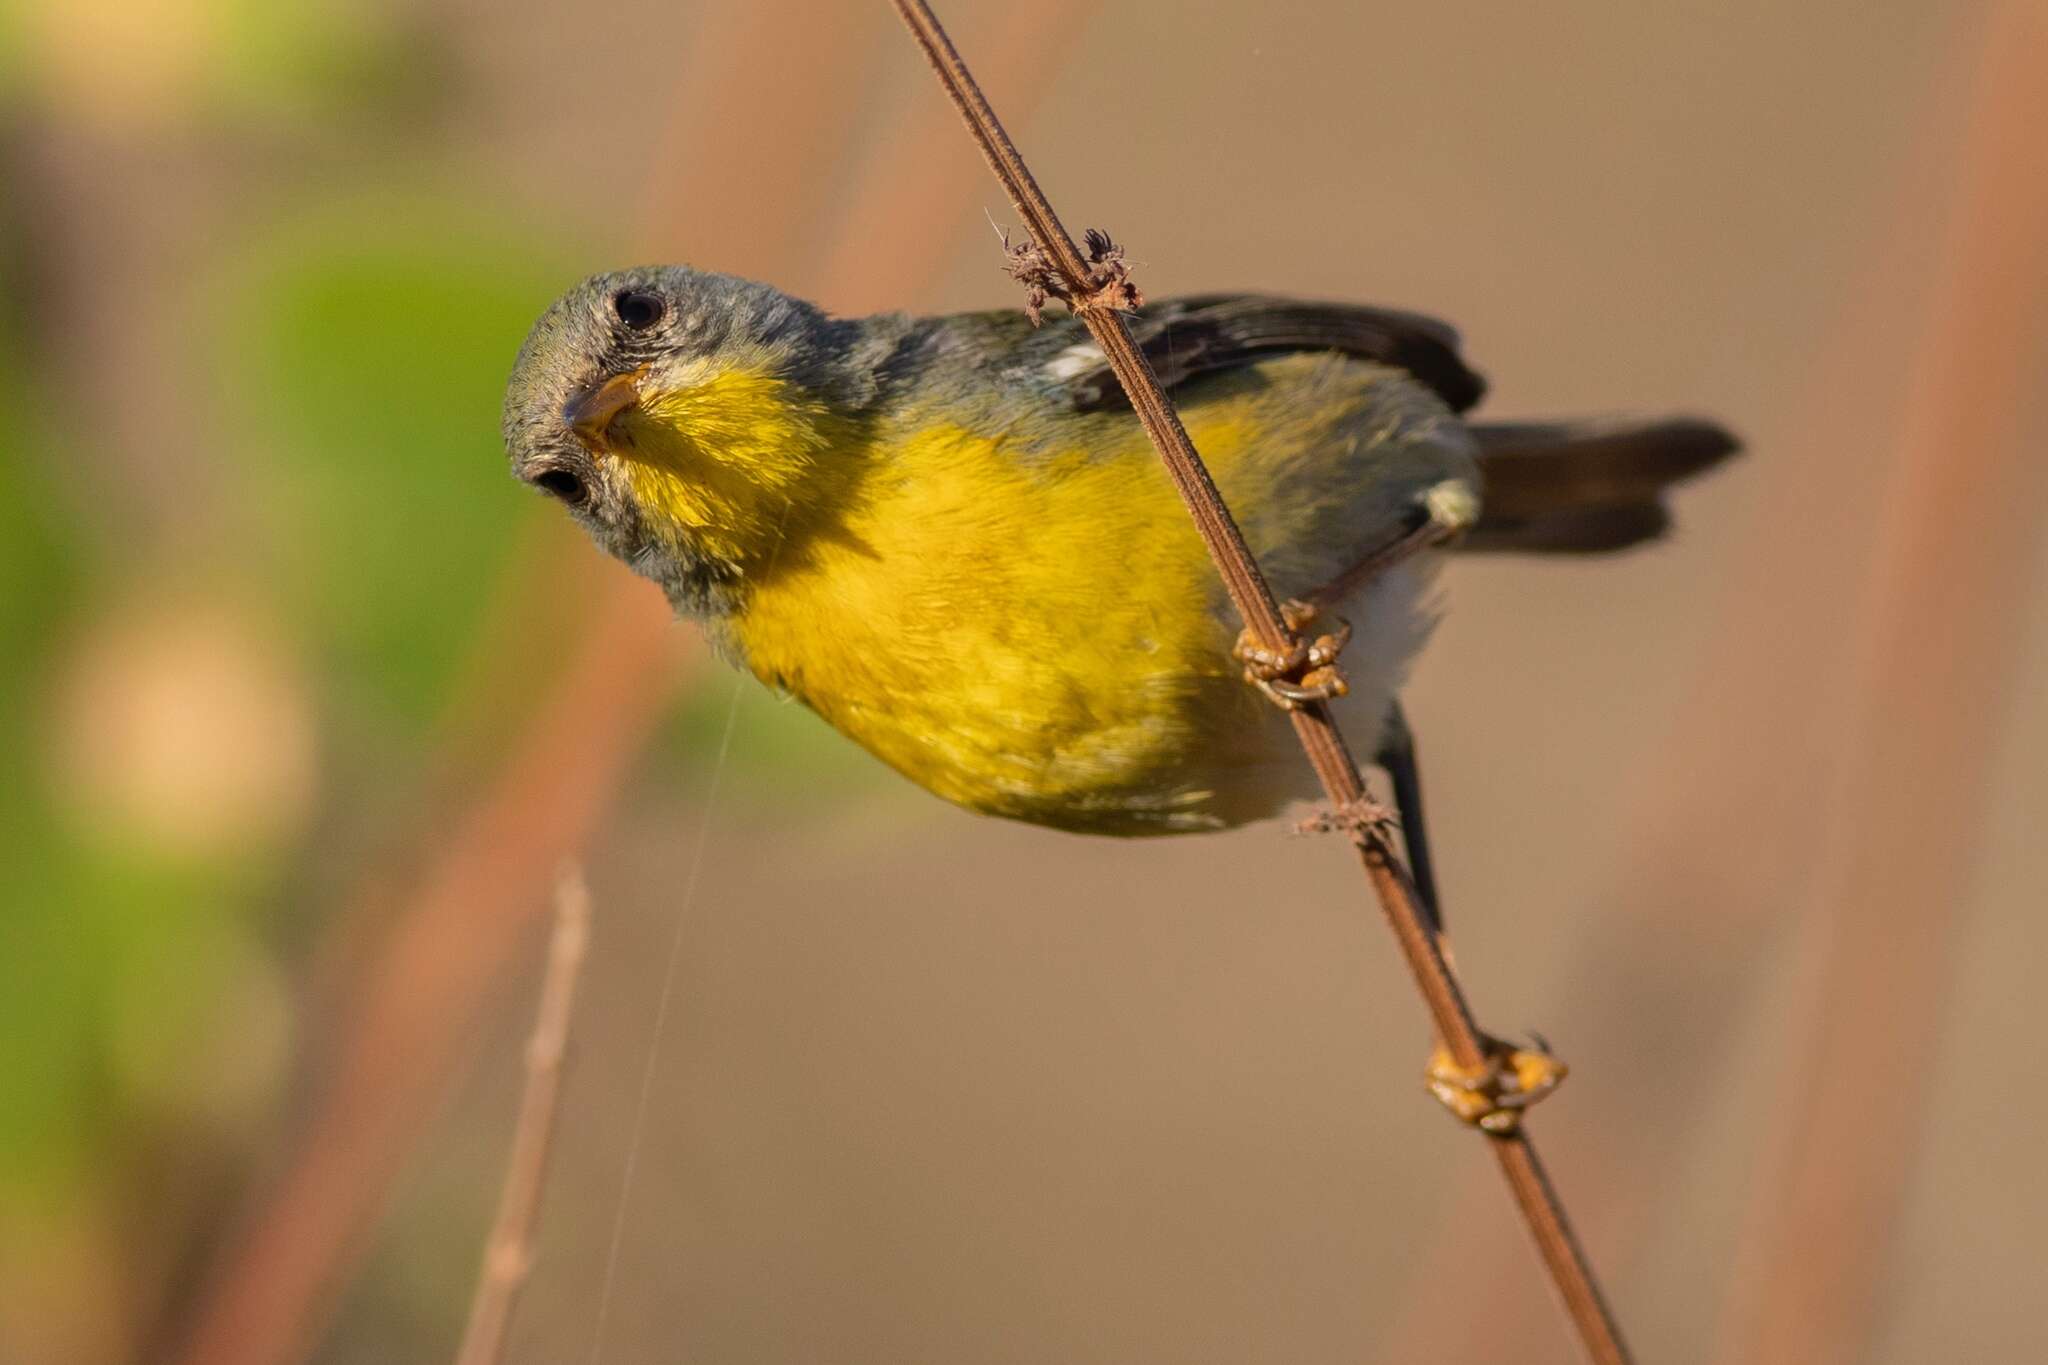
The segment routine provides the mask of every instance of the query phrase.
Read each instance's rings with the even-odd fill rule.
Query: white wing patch
[[[1083,342],[1070,347],[1060,352],[1044,366],[1045,372],[1055,380],[1065,381],[1102,365],[1106,358],[1100,348],[1091,342]]]

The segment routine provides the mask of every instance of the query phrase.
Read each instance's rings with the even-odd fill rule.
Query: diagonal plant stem
[[[555,918],[536,1018],[526,1051],[526,1084],[520,1103],[506,1175],[456,1365],[496,1365],[502,1358],[510,1317],[531,1265],[533,1237],[557,1115],[574,1000],[589,940],[590,895],[581,870],[572,866],[563,871],[555,893]]]
[[[1091,262],[1065,229],[926,0],[890,0],[924,53],[1062,287],[1061,292],[1105,355],[1197,525],[1235,607],[1259,644],[1279,653],[1292,642],[1275,598],[1163,389]],[[1347,822],[1367,875],[1452,1063],[1462,1071],[1480,1073],[1492,1054],[1383,827],[1373,820]],[[1488,1138],[1588,1359],[1600,1365],[1625,1365],[1629,1358],[1616,1323],[1530,1139],[1519,1127]],[[1344,739],[1325,705],[1312,702],[1289,711],[1298,737],[1335,810],[1361,810],[1367,793]]]

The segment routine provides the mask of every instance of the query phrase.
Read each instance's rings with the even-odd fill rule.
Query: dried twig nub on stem
[[[511,1312],[530,1265],[532,1232],[537,1217],[557,1110],[564,1058],[575,993],[587,947],[591,900],[580,870],[572,868],[562,874],[556,892],[556,913],[536,1020],[526,1051],[526,1082],[517,1118],[512,1149],[463,1340],[456,1358],[457,1365],[495,1365],[500,1360]]]
[[[1060,297],[1079,315],[1104,353],[1196,523],[1234,604],[1258,645],[1283,653],[1292,641],[1278,604],[1162,387],[1119,312],[1139,298],[1107,236],[1091,232],[1088,256],[1071,239],[926,0],[892,0],[1025,223],[1035,248],[1012,249],[1011,272],[1026,285],[1033,314],[1048,297]],[[1453,1067],[1475,1077],[1489,1073],[1497,1049],[1478,1027],[1381,822],[1350,821],[1348,830]],[[1601,1365],[1624,1365],[1629,1359],[1616,1324],[1527,1134],[1518,1127],[1488,1139],[1589,1359]],[[1324,704],[1314,702],[1289,710],[1298,737],[1335,811],[1361,809],[1366,793],[1346,743]]]

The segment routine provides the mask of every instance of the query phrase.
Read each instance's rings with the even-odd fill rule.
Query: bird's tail
[[[1665,490],[1722,462],[1741,447],[1726,429],[1699,418],[1615,419],[1553,423],[1476,423],[1470,428],[1478,441],[1484,489],[1482,518],[1460,543],[1465,550],[1547,553],[1585,553],[1617,550],[1661,536],[1671,520],[1663,499]]]

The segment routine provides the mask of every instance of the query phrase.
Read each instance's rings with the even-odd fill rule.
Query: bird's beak
[[[578,440],[594,453],[602,453],[607,449],[606,432],[613,420],[621,413],[638,404],[639,386],[646,373],[646,367],[641,367],[585,389],[573,396],[564,408],[564,416]]]

